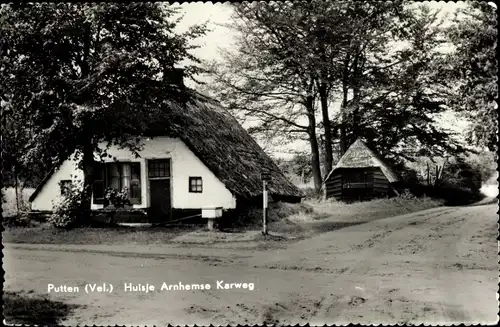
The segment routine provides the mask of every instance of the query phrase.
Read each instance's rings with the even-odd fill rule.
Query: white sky
[[[221,46],[224,47],[231,42],[230,40],[234,34],[231,29],[218,25],[222,24],[226,24],[230,22],[230,17],[232,13],[232,9],[229,4],[223,4],[219,3],[213,4],[209,2],[196,2],[192,3],[184,3],[178,6],[180,9],[180,13],[184,16],[178,27],[181,31],[186,29],[191,26],[203,23],[208,21],[208,27],[210,31],[197,43],[204,46],[193,53],[202,59],[213,59],[217,54],[217,47]]]
[[[182,32],[186,30],[191,26],[207,22],[208,31],[205,36],[199,38],[194,44],[198,45],[201,47],[191,52],[199,59],[209,61],[221,59],[218,49],[231,47],[235,34],[231,29],[219,25],[229,23],[231,19],[232,9],[229,4],[223,4],[219,3],[213,4],[210,2],[196,2],[192,3],[183,3],[179,5],[180,9],[180,13],[184,16],[178,27],[178,31]],[[191,87],[196,87],[194,84],[187,81],[187,85]]]
[[[202,60],[210,61],[214,60],[218,61],[222,60],[218,49],[231,49],[236,35],[231,29],[220,25],[230,23],[232,11],[230,4],[195,2],[197,3],[184,3],[179,5],[180,11],[184,16],[178,27],[178,31],[182,32],[193,25],[208,22],[208,27],[211,31],[195,43],[202,46],[192,52],[195,56]],[[451,18],[454,12],[459,8],[463,8],[466,4],[461,1],[457,2],[429,1],[424,2],[433,9],[440,9],[440,16],[445,19]],[[287,147],[292,152],[299,150],[307,150],[308,146],[306,142],[298,142],[293,145]],[[286,150],[276,149],[275,155],[282,157],[289,157]],[[449,120],[443,124],[447,127],[452,127],[457,126]],[[187,81],[188,86],[196,88],[196,85]],[[463,125],[457,128],[463,129]]]
[[[215,60],[220,59],[217,48],[230,48],[235,36],[235,32],[230,29],[219,25],[230,23],[230,18],[232,11],[230,4],[223,4],[219,3],[213,4],[210,2],[196,2],[194,3],[184,3],[177,6],[181,7],[180,11],[184,16],[178,27],[179,31],[184,31],[190,26],[208,21],[208,26],[212,31],[208,33],[196,43],[203,46],[192,53],[199,58],[205,60]],[[457,8],[463,8],[466,4],[461,1],[456,2],[430,1],[424,3],[433,9],[440,9],[442,17],[449,16],[455,12]],[[422,2],[415,2],[421,5]]]

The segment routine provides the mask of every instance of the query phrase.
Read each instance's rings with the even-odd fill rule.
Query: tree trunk
[[[354,91],[352,104],[353,108],[352,113],[353,120],[352,131],[353,132],[352,139],[353,141],[360,137],[360,127],[359,125],[361,122],[359,103],[360,99],[360,92],[359,87],[355,87],[353,91]]]
[[[363,66],[363,60],[361,51],[360,46],[356,46],[356,54],[354,58],[351,76],[351,83],[353,91],[352,108],[352,114],[353,122],[352,129],[353,135],[351,140],[354,142],[360,136],[360,128],[359,124],[361,123],[360,109],[361,93],[361,78]]]
[[[314,185],[315,189],[319,192],[322,184],[322,180],[320,166],[320,160],[319,149],[316,132],[316,122],[314,110],[314,96],[308,96],[306,100],[306,104],[308,115],[309,122],[308,131],[309,138],[311,149],[311,163],[312,173],[314,181]]]
[[[311,159],[312,173],[314,180],[314,186],[317,192],[320,190],[322,184],[322,180],[320,166],[319,149],[318,144],[316,138],[316,133],[312,131],[309,135],[310,137],[311,155]]]
[[[347,96],[348,90],[346,87],[343,92],[344,93],[343,98],[340,109],[341,113],[340,137],[339,143],[340,149],[340,157],[341,155],[342,157],[347,150],[348,143],[347,145],[347,121],[348,115],[346,111],[347,107]]]
[[[435,170],[435,176],[433,186],[436,187],[438,183],[439,175],[439,168],[437,164],[436,163]]]
[[[94,166],[94,154],[93,147],[91,142],[87,142],[83,148],[83,158],[82,160],[84,177],[83,182],[82,198],[80,210],[79,215],[81,213],[82,223],[88,222],[90,219],[91,203],[92,191],[92,187],[94,180],[93,168]]]
[[[428,161],[427,164],[427,185],[429,186],[431,185],[430,178],[430,167]]]
[[[325,164],[324,168],[325,174],[329,173],[331,171],[333,164],[333,158],[332,135],[331,124],[329,116],[328,99],[328,95],[327,88],[324,84],[320,84],[319,91],[321,106],[323,122],[325,139],[324,149],[325,153]]]
[[[349,71],[350,55],[348,54],[345,59],[344,62],[342,81],[342,101],[340,109],[341,115],[340,136],[340,140],[339,144],[340,148],[340,157],[347,151],[348,142],[347,141],[347,127],[348,113],[346,112],[347,108],[348,101],[349,83],[349,75],[350,77]]]
[[[13,176],[14,174],[15,185],[15,189],[16,207],[16,216],[19,216],[20,212],[20,208],[19,191],[19,180],[17,171],[15,167],[14,166]]]
[[[93,168],[94,164],[94,151],[91,136],[92,132],[88,133],[83,133],[83,148],[82,169],[84,174],[82,194],[82,199],[79,212],[78,214],[81,220],[79,223],[86,223],[90,220],[92,189],[92,187],[94,180]],[[83,41],[84,46],[81,70],[82,77],[85,78],[90,75],[90,65],[89,61],[91,42],[90,38],[91,28],[90,24],[86,23],[84,26]],[[83,101],[86,101],[84,97]]]

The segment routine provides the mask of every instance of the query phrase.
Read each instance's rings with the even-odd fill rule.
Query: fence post
[[[267,229],[267,212],[268,202],[267,189],[266,180],[263,180],[263,228],[262,233],[263,235],[267,235],[268,234]]]

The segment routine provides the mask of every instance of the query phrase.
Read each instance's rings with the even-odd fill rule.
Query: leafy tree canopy
[[[27,135],[25,144],[20,144],[17,138],[15,144],[21,148],[24,155],[10,159],[15,161],[14,165],[30,169],[42,165],[49,166],[58,165],[74,151],[84,173],[82,211],[90,211],[90,198],[93,178],[94,152],[100,152],[101,157],[106,155],[106,149],[101,152],[98,143],[116,144],[136,152],[141,148],[139,136],[144,133],[149,123],[168,114],[164,100],[174,98],[183,101],[186,94],[175,67],[186,58],[195,64],[184,66],[184,75],[191,78],[197,71],[197,59],[190,54],[192,40],[205,32],[204,26],[195,26],[181,34],[174,32],[179,19],[175,8],[161,3],[124,3],[36,3],[3,5],[0,10],[0,23],[2,28],[0,81],[2,112],[11,121],[22,121],[23,125],[17,125],[18,130],[9,134],[10,138],[20,135]]]
[[[461,113],[472,122],[472,126],[468,133],[468,139],[476,145],[488,147],[491,151],[495,151],[498,142],[497,135],[498,118],[496,101],[498,97],[498,83],[497,79],[498,69],[498,62],[496,58],[497,36],[497,19],[496,8],[487,2],[477,1],[470,1],[468,6],[458,12],[455,17],[453,23],[448,29],[448,36],[456,50],[450,54],[451,69],[449,78],[451,83],[456,83],[454,108]]]
[[[5,5],[1,7],[0,20],[2,28],[0,81],[1,87],[2,111],[12,121],[23,121],[22,131],[28,136],[22,149],[25,154],[22,159],[25,164],[35,165],[42,163],[50,166],[58,163],[76,149],[79,155],[97,150],[97,144],[102,141],[119,144],[136,150],[139,144],[130,138],[141,134],[146,127],[149,118],[162,114],[161,103],[165,97],[182,96],[183,90],[173,77],[176,73],[175,66],[186,58],[195,63],[184,68],[185,76],[190,77],[197,72],[196,59],[189,53],[194,47],[189,42],[204,33],[204,26],[195,26],[182,34],[175,33],[175,28],[179,20],[176,8],[158,3],[135,3],[127,4],[105,3],[36,3]]]

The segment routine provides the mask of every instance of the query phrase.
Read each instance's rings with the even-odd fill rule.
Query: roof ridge
[[[175,136],[181,139],[188,147],[219,180],[224,183],[227,189],[236,196],[243,198],[249,198],[263,194],[260,173],[266,169],[272,172],[272,179],[268,185],[271,194],[286,197],[303,197],[302,192],[293,184],[289,181],[276,164],[249,133],[240,125],[235,117],[218,101],[193,89],[188,89],[192,100],[181,104],[174,99],[165,101],[165,110],[169,111],[169,121],[163,121],[160,117],[155,124],[150,125],[149,131],[145,131],[145,135],[153,136],[169,136],[165,128],[175,122],[185,127],[176,131]],[[242,173],[247,175],[251,178],[243,178]]]
[[[337,163],[327,175],[323,182],[323,184],[327,181],[335,170],[343,168],[347,169],[352,168],[358,168],[379,167],[390,182],[394,182],[400,180],[400,178],[396,172],[394,172],[391,166],[379,153],[372,149],[359,137],[358,137],[355,142],[351,144],[344,154],[342,156]],[[355,157],[355,150],[361,150],[360,153],[367,152],[369,158],[360,158],[358,151],[358,162],[350,166],[348,164],[349,160],[354,161]]]

